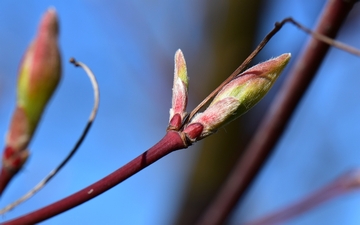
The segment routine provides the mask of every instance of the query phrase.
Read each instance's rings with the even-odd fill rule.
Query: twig
[[[236,166],[216,198],[199,221],[198,225],[208,225],[223,224],[226,219],[240,198],[244,194],[271,153],[273,149],[286,127],[296,107],[316,73],[322,62],[329,48],[328,44],[313,38],[309,43],[304,52],[290,73],[291,74],[285,82],[280,90],[253,138],[245,151],[243,156]],[[322,14],[315,32],[327,36],[331,39],[335,37],[343,22],[356,1],[329,0]]]
[[[289,22],[296,26],[300,29],[309,34],[314,38],[325,43],[326,43],[331,46],[334,47],[338,48],[344,51],[352,54],[358,56],[360,56],[360,50],[357,49],[353,47],[338,41],[337,41],[322,34],[317,32],[315,32],[307,28],[296,21],[292,18],[285,18],[281,23],[285,22]]]
[[[260,219],[243,224],[246,225],[273,225],[277,224],[282,223],[303,213],[310,210],[315,207],[323,203],[341,195],[349,193],[351,191],[358,190],[360,187],[360,170],[358,169],[343,174],[335,180],[328,184],[324,187],[312,193],[306,197],[295,203],[275,212],[268,215]]]
[[[53,170],[40,182],[31,190],[19,199],[0,210],[0,214],[4,214],[31,197],[46,185],[60,170],[72,157],[76,152],[80,146],[87,134],[94,120],[98,110],[99,102],[99,91],[98,84],[94,75],[90,69],[84,64],[80,62],[75,61],[75,59],[71,58],[70,61],[72,63],[76,66],[79,66],[83,68],[88,76],[92,84],[94,93],[94,104],[89,118],[86,126],[77,142],[73,148],[64,160]]]

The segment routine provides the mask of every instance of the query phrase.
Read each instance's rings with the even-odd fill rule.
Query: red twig
[[[272,105],[265,118],[262,122],[256,134],[247,148],[243,157],[238,163],[217,197],[201,219],[198,224],[203,225],[223,224],[226,219],[240,198],[248,188],[266,160],[285,129],[296,107],[322,62],[330,46],[316,39],[311,39],[302,55],[290,73],[291,74],[282,87]],[[334,38],[351,9],[356,1],[352,0],[347,1],[341,0],[330,0],[325,7],[319,21],[315,32]]]
[[[168,154],[178,149],[187,148],[178,132],[168,131],[164,137],[158,143],[148,150],[122,167],[106,177],[95,183],[59,201],[40,209],[28,214],[6,222],[2,223],[3,225],[28,224],[33,224],[38,223],[59,214],[77,206],[105,192],[156,161]]]

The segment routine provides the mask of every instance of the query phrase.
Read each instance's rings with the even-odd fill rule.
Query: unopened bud
[[[186,108],[188,99],[188,80],[186,64],[182,51],[179,48],[175,54],[175,64],[174,75],[173,88],[172,103],[172,107],[170,110],[170,116],[169,129],[174,130],[178,130],[182,124],[182,122],[188,113],[185,112]]]
[[[184,133],[185,133],[187,138],[187,143],[189,140],[190,144],[196,141],[201,135],[203,131],[204,127],[204,125],[199,123],[191,123],[190,125],[185,128]]]
[[[289,61],[292,54],[288,53],[256,65],[240,74],[226,85],[222,89],[215,97],[213,101],[205,111],[194,116],[194,117],[184,130],[185,135],[188,131],[188,128],[193,124],[198,123],[202,124],[204,128],[200,136],[196,140],[203,138],[215,132],[219,128],[237,118],[246,112],[262,99],[270,89],[282,71]]]
[[[41,117],[44,109],[48,101],[59,83],[61,74],[61,66],[60,55],[58,47],[58,22],[55,10],[51,8],[43,16],[40,23],[37,35],[27,50],[20,65],[17,92],[17,102],[15,111],[6,138],[6,146],[3,158],[3,165],[11,167],[12,162],[19,162],[20,157],[24,163],[28,154],[26,149]],[[22,166],[18,163],[13,163],[13,166]],[[19,155],[19,160],[13,158]],[[24,151],[24,153],[19,152]]]

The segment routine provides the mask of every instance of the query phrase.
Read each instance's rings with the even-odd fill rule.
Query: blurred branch
[[[98,84],[96,80],[95,76],[89,68],[84,64],[80,62],[76,62],[73,58],[69,61],[76,66],[79,66],[83,68],[87,74],[92,84],[94,92],[94,104],[89,118],[86,126],[83,132],[74,147],[70,152],[66,158],[61,162],[59,166],[52,171],[40,182],[31,190],[19,199],[0,210],[0,214],[4,214],[31,197],[46,185],[65,165],[72,157],[76,152],[82,143],[86,136],[96,116],[98,110],[99,104],[99,91]]]
[[[316,39],[311,39],[304,52],[290,73],[291,75],[284,84],[254,137],[246,150],[245,154],[236,166],[213,203],[208,209],[201,219],[198,224],[204,224],[208,225],[217,224],[223,224],[241,196],[242,197],[266,161],[285,129],[296,107],[316,73],[322,62],[329,48],[329,45]],[[335,37],[346,17],[355,3],[355,0],[348,1],[336,0],[331,0],[326,4],[315,32],[322,34],[331,38]]]
[[[335,180],[328,184],[324,187],[317,191],[305,197],[298,202],[286,207],[285,208],[271,214],[255,221],[249,222],[244,225],[272,225],[282,223],[289,219],[290,219],[312,209],[313,208],[323,203],[341,195],[345,194],[360,188],[360,170],[358,169],[343,174]]]

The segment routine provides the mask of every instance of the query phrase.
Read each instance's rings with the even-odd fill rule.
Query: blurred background
[[[175,51],[181,48],[186,58],[190,80],[190,91],[188,111],[192,109],[238,67],[241,63],[271,29],[274,23],[290,16],[310,28],[314,26],[326,0],[276,0],[272,1],[250,0],[208,1],[202,0],[166,1],[162,0],[140,1],[47,1],[43,0],[33,1],[3,0],[0,4],[0,132],[5,136],[15,104],[15,92],[18,65],[25,50],[35,34],[39,20],[48,7],[54,6],[58,12],[60,24],[60,43],[63,61],[63,77],[59,87],[47,108],[40,125],[30,146],[31,156],[24,169],[10,184],[1,199],[1,208],[17,199],[33,187],[53,169],[67,154],[73,146],[85,125],[93,103],[92,88],[84,72],[68,63],[68,58],[73,57],[87,64],[97,76],[101,93],[101,100],[99,114],[86,140],[72,160],[47,186],[32,198],[1,218],[4,221],[47,205],[79,190],[109,174],[153,145],[165,134],[171,105],[171,93],[173,73],[173,59]],[[360,79],[359,73],[360,67],[359,58],[336,49],[331,49],[316,78],[294,114],[285,134],[250,190],[229,219],[228,224],[239,224],[262,216],[295,201],[326,184],[344,172],[360,165],[359,149]],[[142,225],[193,224],[205,209],[241,154],[286,76],[287,69],[267,96],[250,112],[210,137],[187,149],[172,153],[104,194],[78,207],[46,221],[42,224],[134,224]],[[329,202],[285,224],[359,224],[360,193],[355,192]],[[287,52],[292,53],[291,67],[309,37],[291,25],[286,25],[256,58],[254,64]],[[338,39],[360,49],[360,6],[356,5],[339,34]]]

